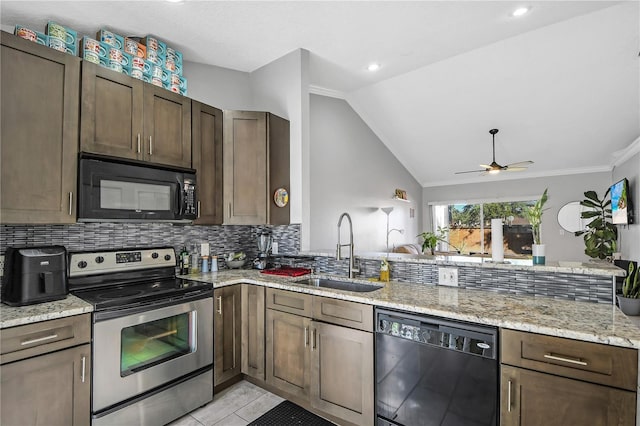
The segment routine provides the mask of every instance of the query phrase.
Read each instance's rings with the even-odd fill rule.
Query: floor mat
[[[334,423],[328,421],[312,413],[289,401],[284,401],[254,421],[247,426],[292,426],[296,425],[313,426],[334,426]]]

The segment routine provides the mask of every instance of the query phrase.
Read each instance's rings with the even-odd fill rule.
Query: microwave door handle
[[[176,200],[178,204],[176,214],[176,218],[178,219],[182,218],[183,212],[184,195],[184,191],[182,190],[182,186],[179,182],[177,186],[176,196]]]

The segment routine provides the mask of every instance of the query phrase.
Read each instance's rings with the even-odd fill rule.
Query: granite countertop
[[[418,313],[433,315],[505,328],[618,346],[640,349],[640,329],[616,307],[611,305],[562,300],[545,297],[524,296],[478,290],[420,284],[393,282],[386,283],[382,288],[371,292],[361,293],[314,287],[293,282],[306,277],[293,278],[262,274],[255,270],[232,270],[210,273],[180,276],[188,279],[212,283],[215,288],[241,283],[246,283],[357,302]],[[20,307],[0,306],[0,328],[4,328],[91,312],[93,308],[90,304],[70,294],[63,300]],[[360,279],[353,281],[371,284],[383,284]],[[346,280],[345,276],[337,279]]]
[[[478,290],[420,284],[389,282],[381,289],[365,293],[361,293],[314,287],[293,282],[306,277],[291,278],[263,274],[254,270],[233,270],[214,273],[181,276],[188,279],[212,283],[215,288],[241,283],[247,283],[346,300],[418,313],[433,315],[505,328],[610,345],[640,349],[640,329],[614,305],[562,300],[545,297],[522,296]],[[383,284],[364,280],[352,280],[370,284]]]
[[[60,318],[77,315],[93,311],[93,306],[89,303],[75,296],[70,294],[65,299],[19,307],[13,307],[3,304],[0,305],[0,329]]]
[[[549,261],[544,265],[533,265],[532,259],[505,259],[505,262],[493,262],[490,257],[459,255],[416,255],[400,253],[368,252],[361,252],[355,251],[356,257],[364,259],[375,260],[386,258],[395,262],[418,263],[434,264],[446,266],[466,266],[501,269],[555,272],[587,275],[616,276],[622,277],[626,276],[626,271],[606,261],[579,262],[575,261]],[[327,250],[305,251],[298,254],[313,257],[335,257],[335,251]]]

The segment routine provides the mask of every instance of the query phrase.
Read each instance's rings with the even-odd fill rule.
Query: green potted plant
[[[622,294],[617,296],[619,306],[623,313],[632,316],[640,315],[640,281],[638,269],[633,261],[629,261],[628,272],[622,287]]]
[[[461,247],[457,247],[452,244],[447,240],[446,235],[449,230],[448,227],[443,228],[439,226],[437,232],[423,232],[416,236],[423,239],[422,248],[424,254],[428,249],[431,255],[435,255],[435,249],[437,246],[438,242],[443,242],[447,244],[459,253],[460,253],[464,250],[465,244],[463,240]]]
[[[618,233],[617,228],[611,221],[612,216],[611,211],[611,200],[606,197],[610,194],[608,189],[601,201],[595,191],[590,191],[584,192],[585,199],[579,203],[589,209],[581,213],[581,218],[586,219],[593,219],[586,226],[586,230],[579,231],[574,234],[577,236],[584,235],[585,249],[585,254],[595,259],[610,259],[616,250]]]
[[[544,210],[544,206],[548,199],[547,188],[544,191],[540,199],[536,201],[533,205],[524,210],[524,214],[531,225],[532,229],[533,239],[532,251],[533,259],[533,264],[545,264],[545,246],[541,241],[541,223]]]

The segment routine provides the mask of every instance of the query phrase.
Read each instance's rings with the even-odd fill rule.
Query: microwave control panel
[[[183,209],[184,214],[188,216],[190,215],[197,216],[197,212],[195,192],[195,179],[185,178],[183,188],[183,198],[184,202]]]

